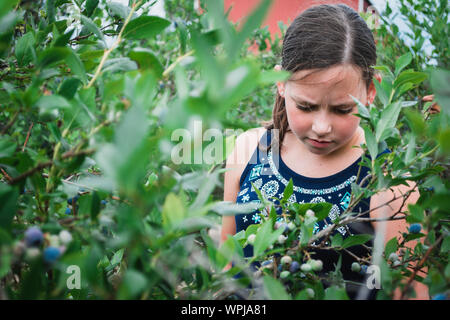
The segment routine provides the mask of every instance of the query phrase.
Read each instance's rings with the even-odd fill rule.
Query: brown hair
[[[300,70],[313,69],[322,69],[344,63],[349,63],[360,68],[364,80],[368,89],[372,79],[374,71],[372,65],[376,65],[376,47],[373,35],[364,20],[351,8],[344,4],[332,5],[325,4],[312,7],[299,14],[288,28],[283,40],[282,57],[282,69],[294,73]],[[266,149],[275,148],[279,151],[279,146],[289,129],[284,100],[277,91],[276,99],[272,115],[272,120],[263,124],[266,129],[278,129],[278,135],[274,135],[270,145]]]

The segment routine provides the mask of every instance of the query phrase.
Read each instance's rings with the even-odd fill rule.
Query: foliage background
[[[291,288],[275,271],[257,275],[250,273],[241,256],[249,234],[259,234],[258,239],[274,239],[261,242],[261,259],[274,255],[266,249],[275,243],[277,233],[271,219],[260,229],[237,235],[219,247],[208,231],[217,227],[223,214],[234,214],[243,209],[222,202],[224,155],[213,164],[174,164],[170,159],[172,147],[171,134],[177,128],[191,129],[194,119],[201,119],[205,129],[249,129],[270,118],[274,95],[274,81],[286,77],[272,69],[279,62],[281,46],[279,39],[271,39],[267,30],[258,28],[271,2],[265,0],[239,29],[227,22],[220,0],[202,3],[203,13],[195,11],[191,1],[164,2],[168,19],[147,16],[153,1],[129,1],[128,7],[106,0],[63,0],[29,1],[6,0],[0,3],[0,131],[0,297],[11,299],[67,298],[72,299],[224,299],[251,283],[264,288],[262,297],[310,299],[307,288],[316,290],[315,299],[346,298],[341,285],[324,290],[317,279]],[[449,293],[448,180],[449,128],[448,3],[423,0],[419,2],[401,1],[401,13],[412,27],[414,44],[408,47],[397,37],[398,27],[388,21],[391,13],[387,7],[380,29],[374,30],[378,39],[379,70],[383,75],[375,105],[359,109],[369,141],[365,147],[373,154],[387,146],[396,152],[371,164],[374,179],[366,190],[354,186],[355,197],[405,182],[405,173],[409,172],[421,191],[421,199],[404,217],[410,223],[420,223],[425,232],[415,236],[404,234],[385,248],[382,267],[384,292],[379,298],[388,299],[397,286],[408,296],[407,280],[412,277],[428,285],[431,296]],[[67,289],[68,265],[81,266],[81,289]],[[44,231],[44,239],[38,247],[27,246],[25,232],[33,225]],[[420,98],[433,92],[443,111],[437,115],[429,115],[430,103],[423,103]],[[292,234],[309,227],[304,219],[307,207],[290,208],[286,210],[302,216]],[[430,58],[423,54],[424,30],[428,31],[434,49]],[[387,254],[401,249],[405,250],[401,265],[393,267]],[[275,248],[284,255],[296,245],[289,241]],[[48,247],[57,247],[61,254],[53,260],[44,253]],[[210,144],[199,136],[191,141],[192,150],[199,145],[205,148]],[[407,266],[414,263],[427,272],[414,274]],[[220,272],[231,258],[237,266],[227,272]],[[243,269],[246,276],[237,282],[231,277]],[[59,235],[62,230],[70,231],[71,241],[66,241]],[[307,257],[300,250],[292,256],[305,262]],[[423,239],[411,249],[405,247],[405,242]],[[314,208],[318,216],[326,216],[325,208]],[[255,42],[258,50],[250,55],[248,48]],[[223,144],[233,146],[231,135]],[[306,246],[311,239],[305,237],[301,242]],[[384,159],[389,164],[381,170]],[[345,249],[341,243],[334,250]],[[289,280],[300,279],[295,274]]]

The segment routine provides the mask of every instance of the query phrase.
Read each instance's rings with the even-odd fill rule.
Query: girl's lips
[[[321,148],[325,147],[331,144],[331,141],[326,141],[320,142],[320,141],[308,138],[308,140],[312,146],[316,147]]]

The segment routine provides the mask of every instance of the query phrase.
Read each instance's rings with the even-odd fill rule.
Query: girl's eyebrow
[[[315,107],[319,107],[319,105],[309,102],[297,97],[292,97],[294,101],[298,104],[307,106],[315,108]],[[352,99],[352,101],[350,101],[338,104],[332,105],[331,105],[328,107],[334,108],[345,107],[356,104],[355,103]]]

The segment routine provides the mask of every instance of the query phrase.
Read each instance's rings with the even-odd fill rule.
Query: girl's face
[[[359,125],[360,118],[354,115],[358,110],[356,105],[351,96],[356,98],[365,105],[372,102],[376,92],[372,83],[367,91],[365,82],[362,78],[362,72],[356,67],[349,65],[338,65],[326,69],[302,70],[293,74],[289,81],[277,84],[279,93],[285,100],[287,118],[290,130],[306,147],[312,153],[319,155],[330,155],[334,152],[352,143]]]

